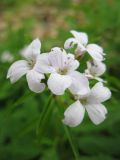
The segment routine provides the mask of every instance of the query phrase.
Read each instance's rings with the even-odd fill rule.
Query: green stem
[[[76,160],[78,160],[78,154],[74,144],[72,140],[72,138],[70,132],[66,126],[64,124],[64,129],[67,137],[71,146],[72,150]]]
[[[45,106],[43,111],[41,115],[37,126],[36,131],[37,136],[40,136],[44,129],[42,131],[42,127],[44,127],[46,123],[46,121],[49,116],[49,115],[51,112],[53,99],[53,95],[52,94],[49,98],[47,103],[46,106]]]
[[[69,130],[68,131],[68,127],[67,127],[63,124],[64,129],[69,142],[73,152],[75,159],[76,160],[78,160],[79,154],[73,142],[72,137]],[[63,107],[64,105],[64,104],[59,98],[59,104],[60,102]],[[62,109],[60,105],[59,111],[62,112]],[[58,101],[57,98],[56,100]]]

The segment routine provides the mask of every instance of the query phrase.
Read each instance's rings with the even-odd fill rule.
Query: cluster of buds
[[[55,95],[59,95],[59,96],[64,94],[65,90],[69,90],[69,92],[73,95],[75,102],[71,105],[65,110],[64,115],[63,123],[71,127],[75,127],[81,123],[84,117],[85,111],[86,110],[92,122],[97,125],[101,123],[106,118],[107,110],[102,103],[107,100],[111,97],[111,93],[109,89],[104,86],[104,80],[100,77],[106,70],[106,65],[103,63],[105,54],[102,48],[96,44],[88,44],[88,37],[86,33],[74,31],[71,31],[73,37],[66,40],[64,44],[64,48],[55,47],[51,49],[51,51],[44,53],[40,53],[41,47],[41,43],[39,39],[33,40],[30,45],[29,45],[22,51],[21,55],[23,56],[24,60],[20,60],[13,63],[10,67],[7,74],[7,78],[9,78],[12,84],[20,79],[24,75],[26,75],[27,82],[30,90],[37,93],[40,93],[44,91],[46,87]],[[81,57],[87,53],[90,55],[90,59],[87,63],[85,70],[82,74],[80,71],[80,64],[82,61]],[[96,79],[96,83],[91,89],[89,83],[92,79]],[[68,49],[70,50],[70,48],[75,48],[74,54],[72,53],[67,53]],[[46,85],[44,80],[44,79],[46,79]]]

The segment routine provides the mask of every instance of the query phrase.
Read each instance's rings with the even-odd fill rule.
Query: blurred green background
[[[16,59],[20,59],[20,51],[25,45],[30,43],[36,37],[40,38],[42,45],[42,52],[49,51],[51,47],[57,46],[59,47],[63,47],[64,41],[71,36],[69,30],[74,29],[80,31],[88,32],[90,43],[97,43],[105,48],[106,58],[106,62],[108,69],[104,77],[108,81],[108,85],[112,92],[112,99],[105,104],[108,110],[108,117],[101,125],[95,126],[89,119],[87,115],[82,124],[75,128],[71,128],[70,132],[72,139],[74,145],[79,154],[79,160],[120,160],[120,92],[119,94],[120,86],[120,26],[120,0],[23,0],[0,0],[0,56],[5,51],[10,51]],[[71,101],[67,93],[63,96],[59,98],[54,98],[51,111],[46,117],[41,135],[37,136],[36,132],[36,128],[42,127],[38,125],[40,117],[43,112],[45,106],[49,100],[50,93],[47,90],[40,94],[34,94],[29,91],[25,77],[21,79],[16,83],[12,85],[10,83],[6,78],[7,71],[11,63],[4,63],[0,62],[0,160],[67,160],[65,159],[74,160],[74,156],[73,151],[66,135],[65,129],[61,121],[63,117],[63,111],[59,110],[61,107],[63,110],[71,104]]]

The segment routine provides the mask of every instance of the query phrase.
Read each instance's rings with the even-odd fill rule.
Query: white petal
[[[91,90],[91,92],[88,98],[89,103],[94,103],[92,104],[99,103],[103,102],[107,100],[111,97],[111,93],[109,89],[107,87],[103,86],[103,83],[99,82],[98,83],[97,82]]]
[[[95,62],[96,68],[96,76],[100,76],[104,74],[106,70],[106,65],[102,62],[97,62],[99,61]]]
[[[103,49],[98,45],[94,44],[90,44],[86,46],[88,47],[86,48],[88,52],[93,59],[97,61],[103,61],[104,59],[103,54],[104,56]]]
[[[66,50],[62,50],[64,49],[58,47],[54,47],[54,49],[53,47],[50,53],[49,54],[49,58],[48,56],[49,62],[51,65],[52,66],[57,70],[59,69],[63,69],[66,63],[67,59],[67,55],[65,51]]]
[[[100,104],[89,104],[91,105],[86,105],[85,107],[88,113],[89,117],[93,123],[97,125],[104,121],[106,117],[107,111],[107,110],[104,105]]]
[[[45,78],[44,77],[44,75],[37,72],[33,70],[32,70],[28,72],[26,76],[29,88],[30,88],[30,90],[36,93],[38,93],[42,92],[45,88],[45,84],[43,83],[41,83],[41,79]]]
[[[40,40],[38,39],[36,39],[32,41],[30,45],[29,44],[27,48],[26,46],[22,52],[22,54],[25,58],[29,59],[32,59],[39,55],[40,54],[41,44]]]
[[[62,72],[66,74],[69,72],[73,71],[78,68],[79,64],[79,61],[76,60],[74,55],[72,54],[68,54],[65,52],[66,51],[60,48],[56,47],[52,49],[48,56],[49,67],[50,66],[54,68],[54,69],[53,73],[54,71],[58,72]],[[49,68],[50,70],[50,67]]]
[[[57,95],[61,95],[64,94],[65,89],[66,89],[70,86],[72,81],[70,76],[57,74],[58,73],[52,73],[49,78],[47,84],[48,84],[48,88],[53,92],[53,94]]]
[[[81,103],[79,102],[81,101],[76,101],[76,102],[69,106],[64,113],[65,118],[63,119],[63,123],[71,127],[75,127],[79,125],[82,121],[84,117],[85,110]]]
[[[79,43],[75,51],[76,56],[80,56],[84,55],[85,51],[86,53],[86,48],[81,44]]]
[[[88,42],[88,35],[87,34],[83,32],[78,32],[73,30],[71,31],[70,31],[76,39],[76,40],[82,44],[82,45],[86,46]]]
[[[78,60],[76,60],[74,55],[69,53],[70,54],[67,54],[66,69],[67,67],[68,72],[71,72],[75,70],[79,67],[80,64]]]
[[[70,75],[72,79],[72,83],[70,87],[69,88],[69,89],[72,94],[76,94],[77,95],[78,94],[82,96],[86,95],[90,92],[89,83],[89,82],[85,75],[76,71],[74,71],[74,72],[70,74]]]
[[[70,38],[66,40],[64,44],[64,48],[66,49],[73,48],[76,43],[77,43],[75,39],[76,38]]]
[[[108,82],[99,77],[94,77],[94,79],[95,79],[99,82],[106,83]]]
[[[19,60],[19,61],[14,62],[9,69],[7,74],[7,78],[10,78],[11,83],[14,83],[18,80],[24,75],[26,74],[29,69],[27,61],[23,60]]]
[[[96,60],[92,61],[88,61],[87,64],[88,70],[90,71],[91,75],[96,76],[101,76],[103,73],[104,75],[104,73],[106,70],[106,66],[103,62],[99,61],[94,61]]]
[[[90,79],[94,79],[94,76],[91,75],[88,69],[86,69],[84,73],[87,78]]]
[[[44,73],[52,73],[56,71],[55,68],[52,67],[48,59],[48,53],[42,53],[44,54],[40,54],[37,58],[36,63],[34,67],[34,68],[37,72]]]

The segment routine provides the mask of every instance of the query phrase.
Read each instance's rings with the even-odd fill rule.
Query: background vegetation
[[[0,55],[7,50],[11,52],[16,59],[20,58],[19,52],[25,45],[30,43],[36,37],[40,38],[42,42],[42,52],[49,51],[51,47],[58,46],[63,46],[64,42],[70,35],[69,30],[73,29],[87,32],[90,38],[90,42],[94,42],[99,44],[105,48],[105,53],[107,53],[106,60],[108,68],[107,72],[104,76],[108,81],[108,85],[112,92],[112,99],[105,104],[108,110],[108,116],[104,123],[96,127],[86,116],[83,123],[79,126],[75,128],[71,128],[70,131],[74,145],[79,154],[79,160],[120,160],[120,80],[119,82],[120,74],[120,16],[119,12],[120,6],[120,0],[26,0],[22,1],[14,0],[0,0]],[[50,113],[45,118],[42,125],[38,126],[38,123],[43,111],[49,100],[49,91],[47,90],[41,94],[35,94],[30,92],[26,82],[25,77],[12,86],[8,80],[6,80],[6,74],[10,64],[0,62],[0,160],[67,160],[65,159],[74,160],[74,155],[66,133],[66,129],[61,122],[63,115],[63,111],[71,102],[67,94],[67,93],[59,99],[55,98],[51,105],[52,107]]]

